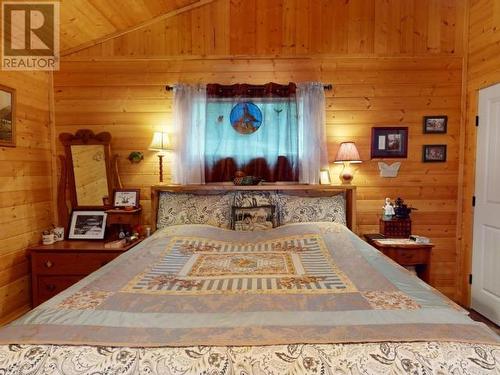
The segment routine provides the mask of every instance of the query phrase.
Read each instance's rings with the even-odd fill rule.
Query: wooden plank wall
[[[467,108],[465,113],[466,121],[464,136],[463,162],[463,206],[462,217],[463,239],[459,254],[461,262],[459,266],[459,272],[462,276],[460,280],[460,293],[459,300],[464,304],[469,304],[470,298],[470,288],[468,282],[468,275],[471,270],[473,210],[471,204],[474,193],[475,176],[476,134],[475,118],[477,114],[478,90],[500,82],[500,0],[471,0],[469,9],[467,83]]]
[[[17,89],[17,148],[0,147],[0,325],[25,312],[30,308],[30,286],[29,265],[25,248],[39,242],[42,230],[49,228],[52,222],[53,212],[51,185],[51,136],[49,122],[49,92],[51,88],[48,72],[7,72],[1,71],[0,76],[0,84]]]
[[[60,72],[55,74],[56,132],[73,132],[80,128],[112,132],[112,150],[120,155],[119,167],[124,186],[142,188],[142,203],[145,209],[144,221],[149,222],[149,186],[158,182],[158,168],[155,154],[147,150],[153,131],[171,128],[172,100],[164,85],[179,82],[259,83],[316,80],[334,84],[334,90],[327,93],[327,124],[329,155],[333,159],[340,141],[355,140],[365,162],[357,167],[355,182],[359,187],[358,218],[360,232],[377,231],[379,216],[384,198],[401,196],[420,210],[413,214],[414,232],[430,236],[437,245],[433,253],[431,283],[452,298],[457,296],[456,230],[461,102],[464,3],[460,1],[437,0],[421,1],[389,1],[217,0],[210,4],[70,55],[63,59]],[[370,132],[373,125],[402,125],[410,127],[409,160],[403,160],[400,175],[395,179],[380,179],[376,161],[370,161]],[[445,114],[449,116],[448,135],[422,135],[422,116]],[[422,164],[422,144],[448,144],[448,162],[440,164]],[[130,164],[125,158],[133,150],[145,152],[145,160],[139,164]],[[334,179],[339,171],[332,165]],[[168,182],[170,160],[166,164]]]

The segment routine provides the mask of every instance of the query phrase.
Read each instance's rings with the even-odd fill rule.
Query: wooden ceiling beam
[[[126,29],[118,31],[114,33],[86,42],[74,47],[61,51],[60,54],[61,57],[66,56],[79,51],[96,45],[104,42],[121,36],[144,27],[166,19],[174,17],[178,15],[192,10],[209,4],[216,0],[199,0],[188,5],[160,15]]]

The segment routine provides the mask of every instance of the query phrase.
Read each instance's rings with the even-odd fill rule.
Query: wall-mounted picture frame
[[[72,212],[68,233],[68,239],[93,240],[100,240],[104,239],[106,226],[107,213],[99,210],[94,211],[76,210]]]
[[[140,201],[140,189],[115,189],[113,193],[113,206],[117,208],[135,208],[139,207]]]
[[[448,118],[444,114],[440,116],[423,116],[423,133],[428,134],[447,134],[447,124]]]
[[[408,144],[408,127],[372,127],[371,144],[371,159],[380,158],[407,158]]]
[[[423,148],[423,152],[422,159],[423,157],[423,162],[446,162],[447,154],[447,145],[441,144],[437,145],[424,145]]]
[[[16,90],[0,84],[0,147],[16,147]]]

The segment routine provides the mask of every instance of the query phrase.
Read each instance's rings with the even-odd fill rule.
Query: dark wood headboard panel
[[[349,186],[313,185],[301,184],[278,184],[265,184],[253,186],[237,186],[233,184],[216,184],[194,185],[155,185],[151,187],[152,221],[152,229],[156,230],[159,194],[161,192],[172,192],[196,194],[216,194],[229,191],[276,191],[285,192],[289,194],[304,196],[333,196],[344,192],[346,199],[346,211],[347,227],[356,233],[357,232],[356,219],[356,186]]]

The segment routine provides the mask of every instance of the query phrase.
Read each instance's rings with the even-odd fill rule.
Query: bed
[[[460,307],[358,238],[350,229],[355,229],[355,188],[293,187],[259,187],[257,197],[248,189],[201,187],[157,187],[153,189],[153,205],[158,228],[154,235],[75,285],[0,330],[0,374],[328,374],[341,373],[364,374],[411,373],[496,374],[500,373],[500,350],[498,337],[482,323],[472,321]],[[273,229],[249,232],[216,227],[227,218],[224,205],[236,203],[268,206],[266,199],[285,206],[279,215],[282,225]],[[192,208],[197,195],[202,196],[204,208]],[[347,210],[343,213],[337,210],[339,199]],[[338,219],[329,217],[333,211]]]

